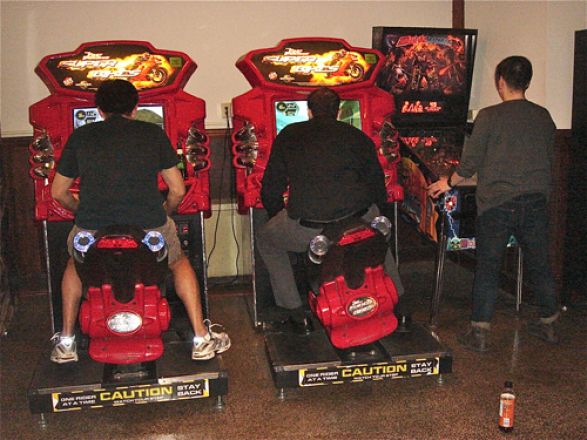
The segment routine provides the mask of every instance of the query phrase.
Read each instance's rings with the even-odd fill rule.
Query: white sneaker
[[[193,340],[192,353],[192,360],[206,360],[211,359],[218,353],[222,353],[230,349],[231,343],[229,336],[224,331],[216,332],[212,331],[212,327],[219,326],[218,324],[211,324],[210,320],[205,320],[204,322],[208,328],[208,333],[204,336],[195,336]]]
[[[78,358],[75,339],[75,336],[62,336],[59,332],[54,334],[51,340],[54,344],[54,347],[51,353],[50,360],[53,362],[60,364],[72,362],[77,362]]]

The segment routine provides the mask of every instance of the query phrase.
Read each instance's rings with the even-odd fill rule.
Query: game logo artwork
[[[377,85],[392,94],[396,102],[397,114],[395,120],[398,125],[406,125],[413,119],[428,123],[441,123],[466,121],[471,83],[477,31],[473,30],[410,28],[384,28],[378,27],[373,29],[373,46],[383,52],[385,57],[384,65],[377,78]]]
[[[338,86],[368,81],[375,72],[375,68],[380,61],[380,55],[374,51],[364,50],[355,50],[336,40],[317,39],[300,41],[289,40],[283,45],[275,49],[265,49],[257,51],[250,58],[251,65],[247,70],[244,75],[255,75],[262,82],[279,86],[294,87]]]
[[[173,52],[156,50],[149,43],[130,42],[126,44],[111,44],[104,42],[80,47],[76,52],[61,55],[48,58],[40,63],[40,68],[46,70],[46,77],[51,78],[54,83],[48,85],[50,89],[58,88],[63,90],[95,92],[103,81],[116,79],[122,79],[131,82],[139,91],[164,88],[176,82],[179,76],[191,75],[196,66],[187,56],[179,52]]]

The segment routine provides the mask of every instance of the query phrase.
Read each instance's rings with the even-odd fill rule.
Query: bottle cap
[[[513,386],[513,382],[511,381],[506,381],[505,383],[505,387],[508,388],[512,388]]]

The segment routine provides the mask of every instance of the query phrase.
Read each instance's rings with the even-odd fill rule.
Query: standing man
[[[437,197],[477,172],[478,178],[476,197],[478,218],[476,226],[477,260],[473,296],[473,309],[470,329],[457,340],[467,348],[476,351],[488,351],[490,323],[493,316],[502,261],[509,237],[513,234],[523,251],[534,293],[540,304],[540,319],[529,323],[527,329],[530,334],[551,343],[559,341],[555,325],[560,313],[548,259],[548,217],[547,202],[551,187],[551,170],[555,129],[555,125],[547,109],[527,100],[525,94],[532,77],[532,66],[529,60],[520,56],[511,56],[500,62],[495,69],[495,84],[502,103],[481,110],[477,116],[472,134],[466,142],[460,164],[450,176],[441,178],[429,186],[428,195]]]
[[[309,120],[289,125],[283,129],[275,139],[262,184],[261,197],[270,219],[257,233],[257,243],[259,252],[268,270],[276,304],[289,314],[288,324],[295,332],[306,333],[311,331],[311,323],[306,317],[303,304],[295,282],[288,252],[306,252],[310,240],[321,232],[325,224],[353,215],[360,216],[369,221],[379,214],[378,203],[381,207],[387,199],[383,172],[377,158],[375,146],[369,137],[360,130],[346,123],[337,120],[340,102],[338,94],[331,89],[324,87],[314,91],[308,96]],[[399,295],[403,295],[403,288],[393,258],[388,250],[385,267],[386,272],[392,277]],[[289,194],[287,208],[284,202],[283,195],[289,185]]]
[[[177,156],[164,131],[156,125],[135,120],[139,94],[131,83],[121,80],[103,82],[95,96],[96,105],[104,121],[77,128],[68,139],[57,167],[51,190],[52,197],[75,215],[75,223],[68,238],[68,252],[72,256],[73,238],[80,230],[93,231],[113,224],[136,224],[146,230],[157,230],[162,234],[169,247],[168,256],[169,267],[173,274],[176,292],[183,303],[194,332],[192,359],[197,360],[209,359],[230,348],[230,339],[226,333],[211,331],[210,320],[203,320],[198,282],[194,270],[181,249],[174,221],[168,216],[177,208],[185,193],[183,179],[177,167]],[[78,361],[74,330],[82,294],[82,283],[70,256],[62,279],[63,329],[52,337],[55,344],[50,359],[57,364]],[[169,188],[167,199],[163,199],[158,189],[157,176],[159,172]],[[80,180],[79,197],[74,197],[69,189],[78,176]]]

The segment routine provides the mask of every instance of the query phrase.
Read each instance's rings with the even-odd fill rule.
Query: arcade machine
[[[157,124],[164,130],[177,150],[179,167],[182,171],[187,191],[174,217],[182,247],[199,277],[204,317],[208,316],[207,288],[204,233],[204,217],[210,213],[209,181],[210,155],[208,139],[204,131],[205,105],[204,101],[183,91],[184,86],[196,69],[196,64],[184,53],[156,49],[150,43],[139,41],[106,41],[85,43],[72,52],[45,56],[35,70],[50,90],[50,96],[32,105],[29,110],[34,137],[30,147],[30,175],[34,179],[35,199],[35,219],[42,223],[48,279],[48,288],[53,331],[61,327],[61,298],[60,283],[68,256],[65,244],[73,219],[72,214],[52,199],[50,191],[55,168],[70,133],[82,125],[96,122],[101,119],[94,102],[95,91],[104,80],[123,79],[132,82],[139,91],[139,107],[136,118]],[[32,413],[45,413],[129,404],[137,404],[182,399],[217,397],[219,406],[227,390],[227,375],[220,357],[204,363],[192,363],[186,339],[190,331],[183,307],[172,288],[167,288],[167,298],[172,311],[171,330],[165,334],[165,353],[151,369],[148,377],[127,384],[109,375],[107,365],[95,363],[82,349],[79,362],[74,364],[56,365],[49,361],[49,353],[44,354],[35,373],[29,392],[29,402]],[[163,180],[159,177],[160,191],[167,191]],[[78,191],[76,181],[71,191]]]
[[[394,124],[399,132],[401,163],[399,175],[406,194],[401,206],[402,215],[415,225],[421,234],[437,244],[436,270],[430,324],[436,324],[443,280],[444,264],[447,251],[475,250],[475,178],[468,179],[436,201],[428,196],[425,188],[440,177],[448,175],[459,162],[467,130],[467,117],[477,36],[477,30],[391,27],[374,27],[373,32],[373,47],[379,49],[385,56],[384,66],[377,77],[377,85],[394,97],[397,112],[394,118]],[[518,275],[518,287],[522,279]]]
[[[262,178],[271,150],[272,142],[281,129],[288,124],[308,119],[306,97],[315,87],[326,86],[333,87],[341,97],[341,109],[339,118],[363,130],[374,141],[385,176],[389,202],[394,204],[404,196],[397,182],[398,145],[391,119],[395,105],[391,96],[375,86],[374,82],[382,62],[382,56],[378,50],[351,47],[344,40],[324,38],[284,39],[276,47],[251,51],[239,59],[236,64],[252,86],[251,90],[233,99],[233,165],[235,169],[239,212],[250,216],[251,250],[253,265],[253,296],[252,313],[255,327],[264,328],[265,342],[274,382],[282,399],[286,388],[292,388],[407,377],[434,375],[451,372],[451,356],[433,336],[420,329],[404,337],[393,334],[369,345],[347,349],[336,349],[331,343],[324,329],[315,321],[315,330],[308,335],[275,332],[265,328],[264,323],[272,320],[275,305],[267,272],[255,248],[255,231],[267,221],[267,215],[263,207],[260,196]],[[293,270],[299,263],[292,253]],[[304,287],[300,285],[300,292],[305,292]]]

